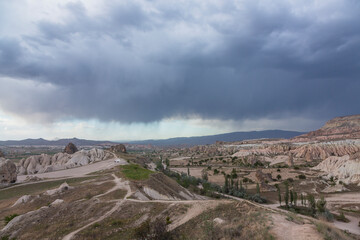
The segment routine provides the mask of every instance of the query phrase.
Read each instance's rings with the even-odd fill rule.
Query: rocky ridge
[[[100,149],[94,148],[90,150],[81,150],[73,154],[63,153],[58,153],[52,156],[44,154],[33,156],[23,159],[19,162],[17,171],[19,175],[23,175],[41,173],[49,172],[71,168],[86,165],[91,163],[108,159],[113,158],[113,154],[107,151]]]
[[[303,141],[307,139],[325,140],[334,139],[347,139],[360,138],[360,115],[350,115],[352,116],[337,117],[328,121],[323,127],[315,131],[312,131],[306,134],[304,134],[294,138],[295,141]]]

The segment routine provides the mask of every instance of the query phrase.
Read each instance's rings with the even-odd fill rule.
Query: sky
[[[360,2],[356,0],[287,0],[240,0],[204,1],[134,0],[130,1],[68,0],[0,0],[0,140],[32,138],[44,138],[49,139],[75,137],[91,139],[122,140],[154,139],[185,136],[207,135],[227,132],[275,129],[306,131],[317,129],[333,117],[360,113]]]

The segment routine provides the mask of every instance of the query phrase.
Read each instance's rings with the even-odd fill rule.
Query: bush
[[[317,214],[317,217],[321,219],[321,218],[329,222],[333,222],[334,218],[334,217],[331,212],[326,209],[324,210],[326,211]]]
[[[338,215],[334,214],[334,218],[338,221],[344,222],[346,223],[350,222],[350,220],[346,218],[343,212],[339,212],[341,213]]]
[[[306,179],[306,176],[303,174],[301,174],[297,176],[299,177],[297,178],[302,179]]]
[[[325,196],[321,196],[321,197],[316,203],[316,205],[317,209],[320,213],[325,212],[326,208],[326,205],[327,203],[324,197]]]
[[[13,219],[18,216],[20,215],[16,214],[13,214],[8,216],[7,216],[4,218],[5,224],[6,225]]]

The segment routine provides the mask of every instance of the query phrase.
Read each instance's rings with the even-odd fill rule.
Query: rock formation
[[[351,159],[350,155],[346,155],[342,157],[333,156],[326,159],[312,169],[323,171],[325,176],[328,178],[333,177],[339,181],[341,181],[347,184],[351,183],[360,184],[360,158]]]
[[[0,158],[4,158],[5,156],[5,155],[0,149]]]
[[[100,161],[112,158],[113,156],[110,152],[99,149],[95,149],[88,150],[82,150],[77,152],[73,154],[63,153],[58,153],[52,156],[45,154],[38,155],[29,157],[20,161],[18,167],[18,174],[21,175],[49,172],[66,169],[89,164]]]
[[[310,132],[299,136],[294,138],[299,140],[304,139],[322,140],[327,139],[327,140],[332,139],[341,139],[360,138],[360,115],[354,115],[350,116],[347,116],[334,118],[329,121],[321,128],[315,131]]]
[[[12,183],[16,182],[17,179],[16,166],[12,161],[4,158],[0,158],[0,186],[6,186]]]
[[[275,191],[277,190],[276,187],[273,186],[268,184],[268,183],[273,181],[272,178],[271,174],[269,173],[266,174],[261,171],[262,170],[257,170],[256,173],[256,177],[260,183],[260,187],[261,191]]]
[[[117,144],[119,145],[111,146],[110,151],[114,152],[115,153],[126,153],[127,151],[126,152],[126,147],[122,144]]]
[[[69,144],[65,147],[64,152],[65,153],[69,154],[73,154],[79,150],[77,148],[73,143],[69,142],[71,143],[67,143]]]

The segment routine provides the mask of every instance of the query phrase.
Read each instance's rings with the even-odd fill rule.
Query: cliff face
[[[360,138],[360,115],[351,115],[353,116],[338,117],[333,119],[329,121],[321,128],[315,131],[310,132],[299,136],[294,138],[294,140],[303,140],[307,139],[320,140],[343,139],[349,139]]]

